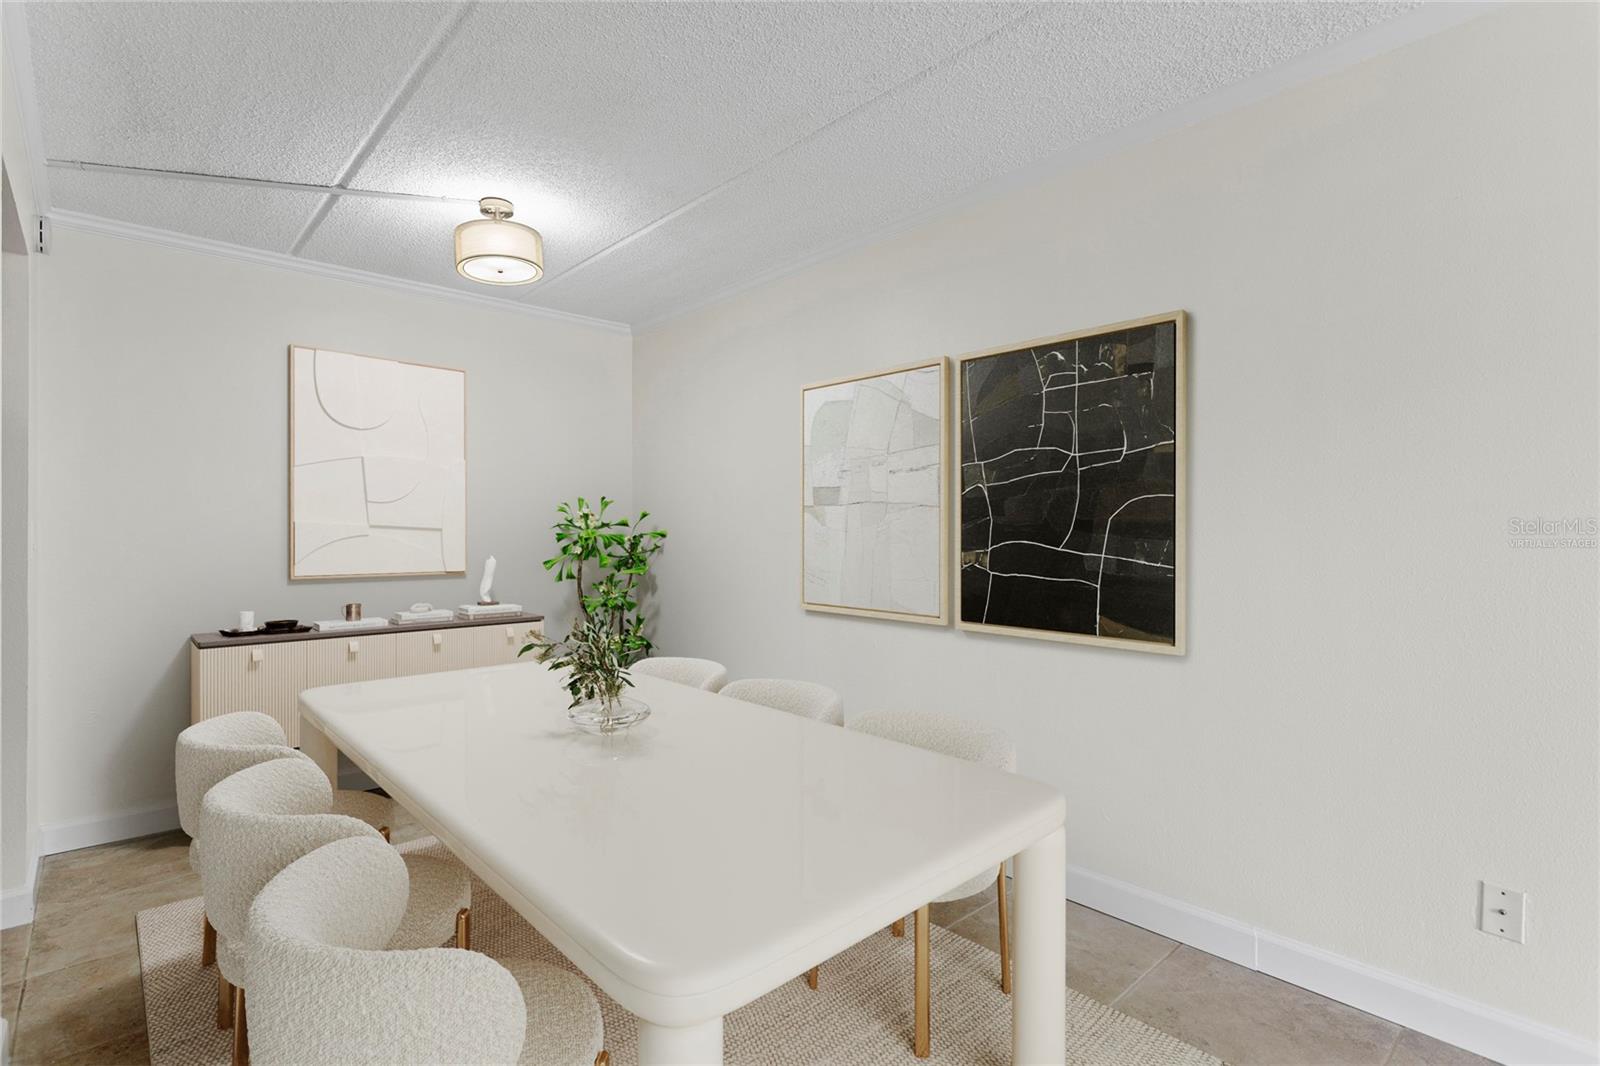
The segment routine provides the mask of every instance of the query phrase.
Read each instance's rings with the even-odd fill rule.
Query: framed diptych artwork
[[[460,574],[466,569],[465,372],[458,370],[296,345],[289,350],[290,445],[290,580]]]
[[[959,627],[970,629],[1182,655],[1185,641],[1186,388],[1185,316],[1180,311],[959,357]]]
[[[807,386],[803,391],[802,550],[802,604],[806,609],[935,624],[948,622],[947,507],[948,492],[947,361],[942,359]]]

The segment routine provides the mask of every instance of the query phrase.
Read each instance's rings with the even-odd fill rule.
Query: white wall
[[[661,651],[715,656],[739,675],[805,676],[840,688],[850,712],[880,705],[951,709],[1008,728],[1021,745],[1023,772],[1058,784],[1068,794],[1070,862],[1381,969],[1590,1038],[1597,1032],[1596,551],[1511,549],[1506,530],[1512,516],[1595,516],[1597,507],[1596,8],[1589,6],[1508,8],[1245,109],[1180,131],[661,325],[635,339],[636,490],[674,535],[660,566]],[[1190,654],[1177,659],[804,613],[799,607],[799,389],[807,382],[1175,309],[1191,312]],[[1476,885],[1480,877],[1529,892],[1528,942],[1520,947],[1475,931]]]
[[[172,753],[175,735],[188,721],[187,634],[233,622],[239,609],[253,609],[259,618],[334,619],[345,601],[362,601],[371,615],[422,601],[448,606],[474,601],[482,558],[498,556],[498,598],[556,615],[564,601],[538,563],[554,548],[549,528],[557,502],[578,494],[631,497],[631,341],[627,333],[453,302],[57,226],[49,253],[36,259],[36,467],[39,821],[47,840],[64,825],[173,803]],[[289,583],[287,579],[287,348],[292,342],[462,368],[467,375],[469,577]]]
[[[33,867],[31,800],[28,786],[29,716],[28,712],[29,578],[29,314],[30,302],[28,245],[9,177],[9,168],[5,168],[0,223],[4,230],[0,292],[0,546],[0,691],[0,849],[0,887],[5,891],[7,926],[30,910]]]
[[[31,390],[30,375],[31,257],[27,252],[26,229],[38,211],[33,188],[33,166],[12,84],[21,72],[12,61],[12,37],[0,41],[0,150],[12,203],[7,206],[2,298],[0,304],[0,355],[3,359],[0,390],[0,492],[0,615],[0,693],[0,921],[7,927],[31,920],[37,840],[36,781],[32,769],[33,706],[29,689],[30,638],[29,551],[31,457],[28,442]]]

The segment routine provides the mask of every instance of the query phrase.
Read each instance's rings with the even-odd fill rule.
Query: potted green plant
[[[564,686],[571,697],[568,713],[576,725],[591,731],[609,733],[641,721],[650,711],[642,701],[623,693],[633,685],[626,669],[653,647],[645,632],[647,619],[641,603],[650,559],[662,549],[666,531],[645,525],[650,513],[643,511],[631,521],[608,517],[613,500],[602,496],[594,508],[581,496],[575,504],[561,503],[555,525],[558,554],[542,563],[558,582],[574,581],[578,596],[578,614],[567,636],[557,641],[536,633],[518,654],[534,653],[553,670],[566,671]]]

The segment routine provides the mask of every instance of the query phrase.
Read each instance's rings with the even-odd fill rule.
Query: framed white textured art
[[[802,604],[805,609],[932,624],[948,622],[947,509],[947,362],[941,359],[810,385],[803,390],[802,551]]]
[[[464,371],[328,350],[294,346],[289,349],[290,445],[290,580],[457,574],[466,572],[465,375]]]

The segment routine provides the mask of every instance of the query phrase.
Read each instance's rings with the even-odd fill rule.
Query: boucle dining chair
[[[637,662],[628,668],[631,673],[658,678],[712,692],[718,692],[727,681],[727,669],[720,664],[706,659],[679,657],[650,657]]]
[[[822,685],[806,681],[775,679],[742,679],[728,683],[719,692],[723,696],[765,706],[829,724],[843,725],[843,700],[837,692]]]
[[[950,715],[922,712],[877,711],[852,717],[846,728],[1014,773],[1016,769],[1016,745],[1001,731]],[[1008,916],[1005,865],[1002,861],[997,877],[983,873],[932,899],[914,913],[914,979],[915,1013],[914,1053],[918,1057],[928,1057],[931,1048],[930,1015],[929,904],[965,899],[994,884],[998,898],[1001,991],[1011,993]],[[904,920],[899,920],[891,928],[896,936],[904,936]]]
[[[588,1066],[606,1063],[600,1007],[588,984],[575,973],[528,959],[495,960],[483,954],[442,949],[386,950],[407,907],[407,872],[400,854],[372,839],[352,838],[326,844],[291,863],[266,885],[250,907],[247,924],[251,1058],[255,1066],[378,1063],[549,1064],[553,1066]]]
[[[310,758],[294,751],[291,757],[262,762],[235,773],[212,787],[202,799],[200,870],[205,907],[217,932],[218,1028],[234,1027],[234,1058],[236,1066],[247,1059],[248,1038],[244,1018],[247,965],[243,946],[247,911],[261,889],[281,870],[300,857],[330,842],[354,837],[371,839],[388,846],[378,831],[360,820],[331,812],[332,790],[327,778]],[[398,855],[410,879],[406,904],[390,944],[397,948],[439,947],[454,934],[463,948],[470,944],[470,875],[458,861],[416,854]]]
[[[176,741],[175,760],[177,798],[180,826],[191,839],[189,859],[192,868],[199,871],[199,814],[202,798],[212,786],[237,771],[268,760],[287,757],[295,753],[278,723],[266,714],[254,711],[240,711],[208,718],[181,731]],[[395,822],[395,805],[388,797],[352,790],[335,791],[332,811],[360,819],[385,834]],[[215,931],[208,917],[203,917],[202,966],[210,966],[215,960]]]

